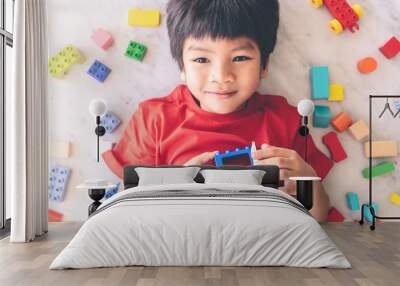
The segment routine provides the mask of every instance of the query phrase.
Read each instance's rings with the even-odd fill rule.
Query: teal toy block
[[[364,217],[365,217],[367,221],[371,223],[373,218],[372,219],[372,215],[370,211],[369,206],[365,206],[364,209]],[[379,215],[378,214],[379,206],[378,204],[373,202],[372,205],[373,210],[374,208],[375,216]]]
[[[144,57],[147,50],[147,47],[139,43],[132,41],[131,40],[125,53],[125,55],[129,58],[134,59],[138,61],[142,61]]]
[[[360,208],[358,194],[353,192],[347,192],[346,195],[347,204],[349,209],[353,211],[359,210]]]
[[[332,117],[332,114],[329,106],[317,105],[316,104],[315,109],[313,115],[313,127],[322,128],[328,128]]]
[[[223,153],[217,152],[214,158],[215,164],[215,166],[220,167],[224,165],[223,161],[226,159],[234,157],[238,157],[240,156],[247,155],[252,166],[253,165],[254,165],[253,157],[252,156],[250,147],[246,146],[246,147],[242,149],[238,148],[237,147],[234,151],[230,151],[228,150]]]
[[[330,89],[329,74],[328,67],[326,66],[313,66],[310,71],[311,83],[311,87],[312,99],[316,100],[321,99],[328,99],[330,94]]]

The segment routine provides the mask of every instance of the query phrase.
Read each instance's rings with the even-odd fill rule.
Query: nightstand
[[[80,189],[87,189],[89,197],[94,201],[88,208],[88,213],[89,217],[93,212],[95,212],[97,209],[101,204],[100,200],[105,196],[106,190],[106,189],[111,188],[116,186],[115,184],[111,184],[105,180],[101,180],[100,179],[96,180],[87,180],[82,184],[79,185],[75,188]]]

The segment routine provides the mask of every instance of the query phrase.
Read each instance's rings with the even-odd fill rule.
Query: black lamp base
[[[98,209],[97,208],[102,204],[99,202],[105,195],[106,189],[102,188],[103,189],[89,189],[88,192],[90,198],[95,201],[88,207],[88,214],[89,216],[94,212]]]
[[[312,209],[313,205],[313,181],[309,180],[299,180],[297,181],[296,182],[296,188],[297,192],[296,196],[298,201],[302,203],[304,207],[308,210]]]

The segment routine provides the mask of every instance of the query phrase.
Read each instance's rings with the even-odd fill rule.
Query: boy
[[[295,194],[295,185],[287,179],[292,176],[319,176],[324,178],[332,166],[332,162],[316,148],[311,137],[309,137],[308,165],[299,154],[304,154],[304,138],[297,133],[300,120],[296,108],[288,104],[285,98],[280,96],[262,95],[256,92],[262,78],[266,77],[269,57],[275,47],[279,16],[279,6],[277,0],[170,0],[167,9],[167,24],[172,56],[178,62],[182,79],[187,85],[179,85],[169,96],[143,101],[133,115],[120,141],[113,149],[102,154],[106,163],[115,174],[122,177],[122,167],[127,164],[162,165],[190,165],[213,164],[214,156],[217,150],[223,151],[248,146],[254,141],[260,148],[253,154],[258,164],[274,164],[281,168],[281,178],[285,180],[286,186],[283,190],[291,194]],[[325,220],[329,206],[329,200],[321,184],[317,183],[314,189],[314,206],[311,212],[318,221]]]

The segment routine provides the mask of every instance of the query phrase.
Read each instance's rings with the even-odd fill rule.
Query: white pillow
[[[153,167],[149,168],[143,167],[138,167],[134,169],[138,175],[139,179],[138,186],[157,185],[172,184],[195,183],[194,179],[200,169],[199,167],[189,167],[167,168],[161,168]]]
[[[227,183],[244,184],[257,185],[261,185],[264,176],[266,172],[263,170],[250,169],[248,170],[230,170],[212,169],[200,170],[201,175],[205,178],[205,183]]]

